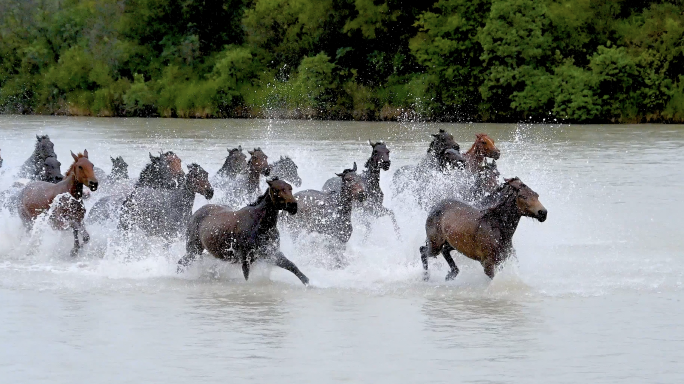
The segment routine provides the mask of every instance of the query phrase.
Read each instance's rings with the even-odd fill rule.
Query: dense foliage
[[[255,116],[356,119],[362,120],[408,118],[443,120],[492,121],[546,120],[639,122],[644,121],[684,121],[684,0],[637,1],[633,0],[440,0],[435,3],[383,0],[0,0],[0,111],[7,113],[32,113],[111,116],[245,117]]]

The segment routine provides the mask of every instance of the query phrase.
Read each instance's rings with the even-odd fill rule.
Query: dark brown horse
[[[246,156],[242,151],[242,146],[236,147],[238,148],[228,149],[229,154],[226,158],[223,165],[217,173],[217,176],[221,178],[235,179],[239,175],[243,173],[247,170],[248,165],[247,161]]]
[[[458,200],[444,200],[434,207],[427,219],[425,227],[427,236],[426,245],[420,248],[421,259],[425,273],[424,278],[428,280],[428,257],[435,257],[441,252],[451,269],[445,278],[449,280],[455,278],[459,270],[450,254],[453,249],[468,257],[481,263],[487,276],[493,279],[497,268],[513,253],[512,238],[522,216],[534,217],[543,223],[547,217],[547,209],[538,201],[538,194],[517,178],[507,179],[501,188],[499,201],[489,208],[480,210]]]
[[[481,133],[476,135],[476,140],[472,146],[463,156],[465,159],[465,168],[472,173],[477,173],[482,169],[485,158],[499,159],[500,155],[500,150],[495,145],[493,140],[487,134]]]
[[[182,163],[179,157],[171,150],[156,157],[150,154],[149,155],[151,162],[144,167],[135,186],[136,188],[141,187],[157,188],[176,189],[180,187],[185,174],[182,168]]]
[[[74,237],[74,247],[71,252],[72,257],[76,255],[80,247],[78,234],[81,230],[84,244],[89,241],[89,236],[83,225],[83,221],[86,211],[82,201],[84,184],[92,191],[98,190],[98,181],[94,174],[93,165],[88,159],[88,153],[86,149],[82,154],[71,154],[74,160],[66,174],[66,178],[57,184],[39,181],[30,182],[22,191],[19,198],[19,215],[27,228],[31,228],[33,223],[40,214],[50,211],[49,222],[54,229],[64,230],[72,228]],[[59,196],[54,206],[54,199]]]
[[[186,255],[179,262],[178,272],[180,272],[206,250],[214,256],[227,261],[241,264],[245,281],[249,278],[251,264],[255,261],[261,259],[287,270],[296,275],[304,285],[308,285],[309,279],[280,251],[279,234],[277,227],[278,214],[281,209],[293,215],[297,213],[298,204],[292,194],[292,188],[287,182],[276,179],[267,182],[269,187],[266,192],[253,203],[237,211],[232,211],[228,207],[217,205],[205,205],[196,212],[190,220],[187,231]]]

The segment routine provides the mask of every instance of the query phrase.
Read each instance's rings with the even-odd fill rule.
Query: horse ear
[[[113,157],[112,158],[110,154],[110,158],[113,163],[115,160]]]
[[[40,140],[39,134],[38,136],[36,133],[36,139],[39,140]]]
[[[70,151],[71,153],[72,158],[73,156],[74,161],[77,161],[78,160],[78,156],[76,155],[71,151]]]
[[[152,156],[151,152],[149,152],[149,156],[150,160],[154,160],[155,159],[153,155]]]
[[[280,160],[284,160],[284,158],[281,154],[280,159]]]
[[[83,154],[85,158],[88,158],[88,153],[87,149],[84,149],[84,150]]]
[[[375,145],[375,143],[371,142],[371,141],[369,138],[368,142],[371,147],[374,147]]]
[[[254,151],[248,151],[248,154],[253,155],[254,153]]]
[[[352,171],[356,172],[357,170],[357,165],[355,161],[352,169]]]
[[[335,175],[339,177],[343,177],[344,175],[344,173],[335,173]]]
[[[240,144],[237,148],[240,152],[242,152],[242,148]]]

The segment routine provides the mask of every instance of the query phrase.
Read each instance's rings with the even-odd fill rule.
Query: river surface
[[[7,383],[293,383],[681,383],[684,379],[684,170],[684,127],[669,125],[541,125],[382,123],[251,120],[114,119],[0,116],[0,150],[5,163],[0,171],[0,191],[10,187],[15,173],[34,148],[35,134],[50,134],[64,173],[70,162],[69,151],[88,149],[93,164],[110,171],[110,156],[123,156],[135,177],[148,160],[148,152],[174,150],[186,164],[197,162],[214,175],[231,147],[261,147],[273,160],[287,154],[295,160],[304,181],[301,189],[320,188],[325,180],[356,162],[362,167],[371,150],[366,139],[385,140],[391,151],[392,168],[381,176],[387,206],[395,210],[403,236],[398,240],[387,217],[374,223],[367,238],[356,230],[345,252],[350,265],[340,271],[326,268],[318,237],[295,241],[284,233],[281,249],[312,281],[307,289],[289,272],[258,264],[246,283],[237,267],[206,258],[182,275],[175,274],[176,262],[185,252],[182,238],[169,245],[154,239],[123,245],[114,227],[90,225],[92,240],[75,260],[69,256],[73,236],[40,226],[28,234],[17,217],[0,211],[0,379]],[[416,163],[425,152],[431,134],[442,128],[452,133],[465,151],[481,131],[494,138],[503,155],[497,165],[504,177],[518,176],[539,194],[549,213],[546,223],[523,217],[513,240],[517,254],[490,283],[480,265],[461,256],[454,257],[462,272],[453,282],[443,281],[448,268],[442,259],[431,260],[431,280],[423,282],[418,248],[424,242],[426,213],[407,199],[396,198],[390,193],[391,174],[402,165]],[[208,202],[198,196],[194,209]],[[87,206],[98,200],[96,191]]]

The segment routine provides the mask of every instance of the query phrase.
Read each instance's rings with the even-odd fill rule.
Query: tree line
[[[684,0],[441,0],[435,1],[359,0],[0,0],[0,113],[114,116],[217,117],[269,117],[378,120],[409,118],[442,121],[684,122]]]

